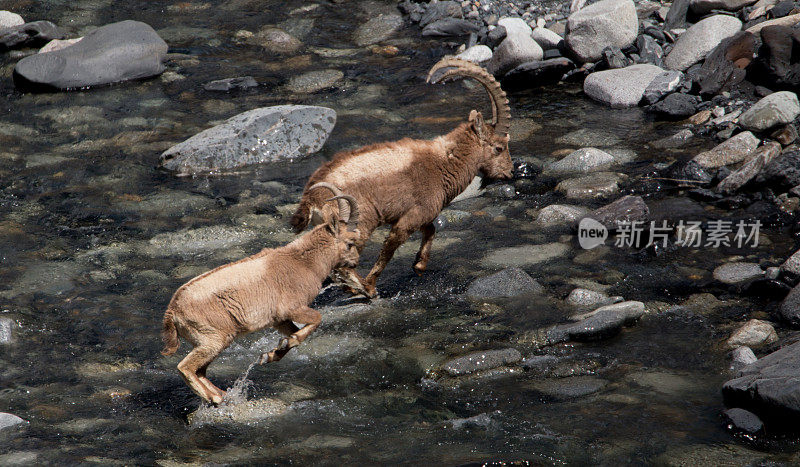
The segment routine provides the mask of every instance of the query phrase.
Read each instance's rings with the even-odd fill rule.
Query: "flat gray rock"
[[[638,27],[639,23],[634,2],[630,0],[602,0],[569,15],[565,37],[566,45],[579,61],[586,62],[593,62],[599,60],[602,56],[602,51],[607,47],[615,47],[623,49],[633,44],[638,34]]]
[[[330,108],[311,106],[283,105],[256,109],[235,116],[221,124],[206,130],[170,148],[161,155],[161,166],[182,175],[231,169],[251,164],[293,159],[318,151],[326,141],[336,122],[336,113]]]
[[[64,90],[82,88],[150,77],[160,74],[164,71],[163,63],[168,49],[167,45],[149,25],[136,21],[127,20],[101,27],[87,34],[82,40],[71,46],[51,52],[29,56],[19,61],[14,69],[14,79],[17,86],[51,88]]]
[[[620,332],[623,326],[629,326],[635,323],[645,312],[644,303],[636,301],[627,301],[601,307],[589,313],[574,317],[581,319],[574,323],[555,326],[547,331],[548,339],[551,343],[562,342],[566,340],[583,341],[591,341],[600,340],[612,337]]]
[[[353,36],[354,43],[361,47],[378,43],[387,39],[403,26],[403,19],[401,14],[392,14],[381,14],[370,19],[357,28]]]
[[[657,66],[648,64],[637,64],[623,68],[606,70],[590,74],[585,80],[583,88],[585,94],[596,100],[616,108],[632,107],[638,105],[651,82],[665,71]]]
[[[562,193],[569,199],[592,199],[605,197],[617,193],[619,190],[620,175],[609,172],[598,172],[577,178],[572,178],[562,181],[556,186],[555,190]]]
[[[734,332],[727,341],[728,347],[735,348],[743,346],[752,347],[756,347],[777,342],[778,336],[772,324],[768,322],[756,319],[751,319]]]
[[[649,216],[649,208],[640,196],[627,195],[615,201],[594,211],[586,217],[594,219],[601,223],[609,230],[616,230],[619,223],[625,222],[629,223],[635,221],[645,222]]]
[[[503,270],[493,274],[475,279],[468,287],[466,293],[470,298],[493,298],[512,297],[518,295],[530,293],[540,293],[544,292],[544,288],[524,271],[518,268],[507,268]]]
[[[549,244],[527,245],[503,248],[491,251],[481,260],[481,265],[485,267],[518,267],[529,266],[552,260],[559,257],[565,256],[569,251],[570,247],[562,243],[547,243]]]
[[[558,161],[550,164],[544,168],[542,174],[554,176],[584,173],[600,171],[607,169],[614,163],[614,157],[606,152],[599,149],[589,147],[576,150]]]
[[[536,226],[544,227],[571,226],[574,224],[587,213],[587,209],[579,206],[563,205],[551,205],[543,208],[539,211],[535,220]]]
[[[715,15],[698,22],[686,31],[679,37],[670,53],[664,59],[665,66],[670,69],[683,71],[703,59],[723,40],[734,35],[742,29],[742,22],[734,17],[726,15]]]
[[[518,350],[511,348],[497,350],[490,350],[475,352],[450,360],[443,365],[443,369],[451,376],[459,376],[479,371],[487,370],[506,365],[518,363],[522,360],[522,356]]]
[[[738,122],[743,128],[754,131],[762,131],[767,130],[781,124],[785,124],[793,121],[800,113],[800,103],[796,94],[790,91],[779,91],[771,94],[761,99],[739,117]]]
[[[473,62],[478,64],[489,61],[492,57],[493,53],[491,49],[488,46],[479,44],[469,48],[457,55],[456,58]]]
[[[692,159],[704,168],[717,168],[741,162],[748,158],[756,149],[760,141],[754,134],[748,131],[744,131],[735,135],[712,149],[701,153]]]
[[[713,277],[720,282],[731,285],[740,284],[763,276],[764,272],[757,263],[740,262],[738,263],[728,263],[717,267],[713,272]]]
[[[22,25],[25,23],[24,19],[18,14],[5,10],[0,10],[0,29],[9,28]]]

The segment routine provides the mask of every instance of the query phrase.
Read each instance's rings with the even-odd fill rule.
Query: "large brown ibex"
[[[161,354],[170,355],[178,349],[180,336],[195,347],[178,365],[178,370],[191,389],[205,401],[219,405],[226,393],[214,385],[206,376],[208,365],[238,336],[271,326],[286,336],[272,352],[262,355],[261,363],[280,360],[290,349],[300,344],[317,328],[321,321],[320,313],[308,306],[318,294],[325,279],[338,267],[355,267],[358,262],[358,252],[354,245],[359,238],[357,202],[351,196],[343,195],[336,187],[321,182],[309,189],[328,188],[336,194],[328,200],[337,200],[339,212],[330,222],[319,226],[285,246],[275,249],[265,249],[255,255],[217,268],[193,278],[175,292],[164,315],[162,334],[165,346]],[[306,324],[301,328],[296,327],[295,322]]]
[[[352,269],[340,270],[338,276],[353,289],[371,297],[376,296],[375,283],[397,248],[405,242],[414,231],[421,230],[422,242],[413,267],[418,274],[426,270],[435,229],[433,222],[444,207],[466,188],[479,172],[489,179],[511,179],[513,166],[508,150],[510,113],[506,95],[492,75],[476,64],[453,58],[444,58],[431,68],[427,82],[436,83],[450,78],[465,77],[476,79],[487,91],[491,100],[493,117],[490,124],[486,124],[480,112],[472,110],[468,122],[460,125],[449,133],[431,140],[415,140],[409,139],[372,145],[352,151],[340,152],[313,173],[307,184],[300,203],[291,221],[296,233],[301,232],[311,223],[325,222],[335,215],[334,206],[319,193],[309,190],[314,185],[322,181],[338,186],[357,200],[361,209],[360,237],[356,245],[360,253],[375,228],[384,224],[393,225],[377,261],[364,280]]]

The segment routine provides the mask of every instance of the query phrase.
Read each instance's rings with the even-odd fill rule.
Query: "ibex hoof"
[[[427,268],[427,264],[419,262],[412,267],[418,276],[420,276],[425,272]]]

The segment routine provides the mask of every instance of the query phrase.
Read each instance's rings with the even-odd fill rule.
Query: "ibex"
[[[179,345],[179,336],[191,343],[195,348],[178,364],[178,370],[191,389],[206,402],[218,404],[223,400],[225,392],[214,385],[206,376],[207,367],[237,336],[272,326],[285,336],[273,350],[262,355],[260,363],[278,361],[292,348],[300,344],[317,328],[321,321],[320,313],[308,306],[320,291],[323,280],[329,276],[334,268],[343,267],[352,268],[358,264],[358,252],[355,245],[359,237],[358,224],[358,203],[350,196],[344,195],[335,187],[324,182],[310,187],[310,192],[324,187],[334,192],[339,211],[330,223],[322,224],[285,246],[274,249],[265,249],[255,255],[217,268],[193,278],[175,292],[166,310],[163,321],[162,336],[165,345],[162,355],[174,354]],[[296,326],[295,322],[305,324],[301,329]]]
[[[364,280],[352,268],[342,269],[336,273],[353,291],[372,297],[376,296],[375,282],[397,249],[414,231],[421,230],[422,240],[413,268],[419,275],[426,270],[435,229],[433,222],[442,210],[469,185],[470,181],[480,172],[489,179],[511,179],[513,166],[508,150],[510,111],[506,95],[492,75],[476,64],[453,58],[444,58],[432,67],[427,77],[428,83],[437,83],[449,78],[462,77],[473,78],[485,88],[491,100],[493,117],[490,124],[486,124],[480,112],[471,110],[468,122],[460,125],[449,133],[431,140],[415,140],[406,138],[399,141],[376,144],[352,151],[339,152],[313,173],[307,184],[298,207],[291,221],[296,233],[300,233],[311,223],[327,222],[335,213],[334,206],[320,194],[309,189],[319,182],[326,182],[337,186],[354,197],[361,207],[360,236],[355,246],[360,253],[373,231],[380,225],[389,223],[392,227],[377,261]]]

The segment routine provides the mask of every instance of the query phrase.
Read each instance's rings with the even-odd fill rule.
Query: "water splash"
[[[230,388],[227,389],[225,397],[220,405],[232,406],[247,402],[248,391],[253,386],[253,382],[247,378],[250,372],[258,362],[260,360],[254,360],[248,367],[237,379]]]

